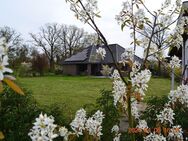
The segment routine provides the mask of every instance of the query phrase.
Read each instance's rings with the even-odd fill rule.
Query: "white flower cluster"
[[[100,137],[102,134],[102,126],[101,126],[103,118],[104,118],[104,116],[102,112],[98,110],[92,117],[88,118],[88,120],[86,122],[85,127],[86,129],[89,133],[91,135],[95,137],[101,138]]]
[[[182,19],[179,19],[177,24],[173,32],[172,37],[170,37],[171,39],[171,41],[174,45],[175,46],[179,48],[182,46],[183,46],[183,39],[182,34],[184,34],[185,28],[184,26],[188,24],[188,17],[187,16],[183,16],[183,17],[180,18]]]
[[[124,52],[124,53],[121,54],[121,61],[119,62],[123,63],[124,66],[125,64],[128,60],[131,60],[133,63],[134,57],[134,52],[133,48],[126,48]]]
[[[160,26],[164,27],[169,25],[172,21],[172,17],[170,15],[166,14],[167,15],[164,15],[160,17],[160,21],[158,21],[162,24]]]
[[[144,141],[166,141],[166,138],[162,135],[157,134],[153,133],[150,133],[150,134],[145,137],[144,136]]]
[[[116,107],[118,100],[121,104],[122,103],[125,101],[122,99],[126,98],[126,87],[124,82],[120,79],[119,74],[116,69],[115,71],[114,69],[114,72],[112,76],[114,77],[113,86],[113,91],[112,91],[114,98],[114,104]]]
[[[174,140],[183,141],[183,133],[182,129],[180,125],[176,125],[178,126],[173,126],[170,130],[168,134],[168,138],[171,140]]]
[[[35,122],[33,127],[29,133],[28,135],[29,135],[32,140],[33,141],[51,141],[58,136],[58,135],[54,133],[54,131],[57,126],[57,125],[54,124],[54,118],[51,116],[48,117],[45,113],[43,116],[42,112],[37,119],[36,117],[36,122]]]
[[[183,34],[185,30],[184,26],[188,24],[188,17],[186,16],[182,16],[178,21],[178,23],[176,27],[175,26],[175,30],[178,34],[182,35]]]
[[[104,58],[106,55],[106,50],[104,48],[100,47],[97,49],[96,48],[96,52],[99,57],[104,60]]]
[[[8,46],[6,42],[6,38],[2,37],[1,39],[0,37],[0,52],[1,56],[4,55],[6,55],[7,54]]]
[[[131,78],[132,86],[135,87],[135,92],[137,92],[142,96],[146,95],[145,94],[144,91],[146,91],[148,87],[147,83],[148,83],[151,77],[151,73],[148,69],[144,69],[146,70],[141,70],[143,71],[139,72],[133,76]]]
[[[131,104],[131,108],[132,116],[136,117],[135,118],[135,119],[139,119],[140,116],[138,108],[138,104],[137,100],[134,100]]]
[[[129,19],[129,18],[132,14],[131,15],[132,11],[132,8],[130,3],[128,0],[124,2],[123,3],[122,5],[123,7],[121,11],[118,15],[116,15],[115,19],[117,20],[119,24],[122,24],[125,20]]]
[[[136,10],[134,8],[134,14],[132,9],[134,6],[132,8],[132,3],[131,5],[130,1],[126,0],[128,1],[123,2],[122,7],[123,5],[123,7],[119,14],[118,15],[117,14],[115,18],[118,22],[118,24],[124,24],[126,20],[127,22],[128,23],[129,23],[128,20],[129,21],[133,20],[134,25],[137,25],[137,27],[140,27],[140,25],[143,25],[145,21],[145,15],[144,10],[140,8]],[[137,1],[135,0],[134,3],[134,5],[139,5],[140,3],[140,1],[138,0]]]
[[[139,129],[142,129],[143,130],[148,128],[147,122],[144,120],[139,120],[139,122],[137,126],[135,126]]]
[[[181,59],[180,61],[179,58],[177,56],[173,56],[170,62],[170,67],[173,68],[179,68],[180,66]]]
[[[170,130],[168,136],[168,137],[170,140],[174,140],[183,141],[183,133],[182,129],[180,125],[176,126],[173,126]]]
[[[76,17],[81,21],[85,23],[88,21],[89,17],[89,14],[91,18],[94,19],[94,16],[95,18],[98,14],[99,13],[97,4],[97,0],[81,0],[81,3],[79,1],[75,0],[67,0],[70,4],[70,9],[74,12]],[[84,8],[82,7],[83,4]],[[82,5],[80,4],[82,3]]]
[[[132,65],[132,71],[130,73],[131,78],[132,77],[136,75],[140,69],[141,65],[141,64],[135,61]]]
[[[104,116],[102,112],[98,110],[93,116],[87,119],[86,116],[86,111],[83,109],[81,109],[76,112],[76,114],[75,119],[70,123],[71,127],[77,136],[82,135],[83,135],[83,131],[86,130],[90,133],[88,134],[99,138],[100,138],[101,134],[102,136],[101,130],[102,132],[102,126],[101,126],[103,118],[104,118]]]
[[[77,111],[75,117],[75,118],[70,124],[73,131],[75,132],[77,136],[82,135],[83,135],[83,130],[85,130],[85,127],[84,126],[87,119],[86,118],[86,111],[83,109],[81,109]]]
[[[141,25],[143,25],[145,20],[145,13],[143,9],[139,8],[135,13],[134,16],[135,20],[134,18],[135,22],[136,24],[137,22],[138,27]]]
[[[188,107],[188,86],[186,85],[181,85],[176,89],[178,90],[171,91],[168,97],[171,103],[174,104],[177,102],[179,102],[187,107]]]
[[[114,136],[113,141],[120,141],[120,139],[121,133],[119,133],[119,129],[118,125],[114,125],[111,130],[112,133],[115,133],[115,138]]]
[[[110,76],[111,72],[112,74],[112,69],[114,68],[107,66],[109,65],[102,65],[102,70],[100,71],[102,75],[107,77]]]
[[[1,38],[0,41],[0,81],[4,79],[4,73],[10,73],[14,72],[10,69],[5,66],[9,65],[8,61],[7,50],[7,45],[5,41],[5,38]]]
[[[149,58],[154,57],[155,58],[159,58],[161,55],[162,54],[160,50],[159,52],[158,46],[153,42],[150,43],[149,54],[147,55],[150,55]],[[149,42],[149,38],[145,37],[143,37],[139,40],[141,40],[141,42],[140,46],[143,47],[144,51],[144,57],[146,57],[147,50],[148,48],[147,49]]]
[[[171,2],[171,0],[165,0],[164,4],[163,2],[161,8],[162,9],[164,9],[170,6]]]
[[[118,71],[118,70],[115,69],[112,75],[112,78],[115,80],[120,79],[120,75]]]
[[[170,107],[166,107],[162,110],[164,111],[161,111],[159,115],[157,115],[157,120],[158,120],[162,123],[166,124],[170,123],[168,124],[173,125],[174,116],[175,114],[173,110],[173,109],[170,108]]]
[[[59,133],[61,137],[64,137],[64,140],[67,141],[68,140],[68,136],[71,134],[66,127],[60,127],[59,129]]]

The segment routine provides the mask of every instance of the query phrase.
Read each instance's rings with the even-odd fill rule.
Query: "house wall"
[[[75,65],[63,65],[63,74],[68,75],[77,75],[77,66]]]

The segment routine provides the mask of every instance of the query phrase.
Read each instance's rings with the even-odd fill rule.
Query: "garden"
[[[130,32],[130,36],[132,40],[127,46],[119,58],[113,54],[113,50],[110,46],[107,39],[95,20],[100,17],[100,12],[97,5],[98,0],[65,0],[70,7],[70,11],[74,13],[76,18],[93,29],[96,34],[90,34],[74,26],[61,25],[55,24],[48,24],[42,27],[38,34],[30,33],[33,45],[42,50],[37,50],[36,48],[28,49],[29,45],[23,43],[19,35],[12,29],[8,27],[0,28],[0,118],[0,140],[5,141],[101,141],[183,141],[188,139],[188,85],[187,61],[188,57],[187,53],[187,28],[188,24],[187,13],[188,7],[186,7],[187,3],[179,0],[166,0],[162,3],[160,8],[154,11],[141,0],[128,0],[123,2],[122,9],[115,18],[120,27],[123,32]],[[113,68],[110,66],[102,66],[102,70],[100,71],[103,76],[75,76],[63,75],[63,70],[61,62],[81,51],[84,51],[84,46],[92,46],[96,45],[94,57],[102,63],[109,55],[113,61]],[[136,61],[136,49],[143,48],[143,56],[140,62]],[[170,56],[166,57],[165,54],[167,48]]]

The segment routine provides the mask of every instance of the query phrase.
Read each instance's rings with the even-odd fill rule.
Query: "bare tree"
[[[47,24],[44,26],[40,28],[40,32],[36,34],[30,33],[31,36],[33,40],[34,46],[41,48],[43,48],[42,49],[47,57],[50,65],[50,71],[54,72],[54,68],[55,60],[58,60],[55,62],[59,63],[62,60],[66,58],[71,56],[77,52],[83,49],[83,48],[93,44],[98,44],[98,38],[97,34],[90,34],[86,32],[84,32],[84,30],[75,26],[61,25],[59,25],[55,23],[51,24]]]
[[[63,25],[61,27],[61,32],[60,36],[59,36],[62,42],[64,51],[65,53],[65,55],[66,57],[68,53],[68,56],[72,56],[74,54],[74,50],[75,50],[81,47],[82,39],[84,36],[84,30],[79,28],[75,26],[71,26]]]
[[[55,23],[51,24],[47,24],[44,26],[40,28],[40,32],[36,34],[30,33],[31,36],[33,40],[34,45],[38,47],[42,48],[42,49],[47,57],[50,65],[50,71],[53,72],[54,70],[54,59],[59,52],[60,48],[60,43],[59,38],[61,30],[59,25]]]
[[[61,41],[62,48],[61,49],[62,53],[61,55],[65,58],[69,57],[76,53],[80,51],[84,48],[94,44],[99,44],[98,38],[97,34],[88,33],[86,32],[82,29],[75,26],[62,25],[61,28],[61,33],[59,37]]]
[[[0,27],[0,38],[4,37],[6,40],[7,45],[8,43],[8,51],[9,49],[8,54],[10,63],[11,65],[13,61],[16,56],[16,52],[20,47],[21,49],[23,39],[21,38],[21,34],[17,32],[13,28],[6,26],[4,27]]]
[[[87,47],[91,45],[101,45],[102,43],[99,37],[96,33],[88,33],[86,32],[84,36],[84,38],[82,42],[83,43],[82,46]]]

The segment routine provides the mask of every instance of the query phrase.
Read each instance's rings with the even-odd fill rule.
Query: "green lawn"
[[[61,76],[48,76],[44,77],[39,77],[23,78],[19,78],[18,80],[21,86],[27,88],[33,92],[33,95],[38,102],[39,102],[41,106],[55,104],[67,103],[66,104],[70,110],[70,111],[74,112],[85,104],[91,103],[95,103],[96,98],[100,96],[100,90],[104,89],[111,90],[112,88],[112,83],[110,79],[101,78],[87,77],[81,77]],[[153,95],[157,95],[158,96],[168,94],[170,89],[170,81],[169,79],[159,78],[152,78],[150,81],[148,90],[146,96],[148,97]]]
[[[75,111],[79,108],[83,106],[84,104],[93,103],[95,102],[96,98],[100,96],[100,90],[105,89],[106,89],[110,90],[112,85],[111,80],[107,79],[100,78],[82,77],[78,77],[58,76],[48,76],[46,77],[41,77],[23,78],[19,78],[18,80],[21,85],[22,86],[29,89],[33,92],[33,95],[38,102],[42,105],[46,105],[57,104],[65,103],[71,110]]]

